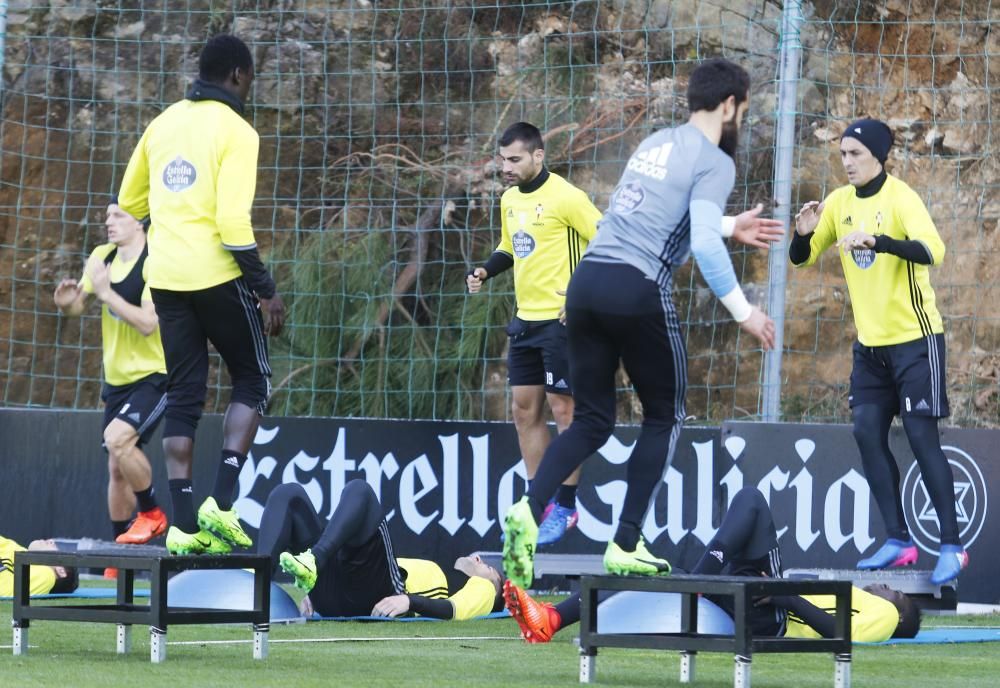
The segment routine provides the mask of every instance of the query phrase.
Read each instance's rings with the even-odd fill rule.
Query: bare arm
[[[61,281],[57,286],[53,296],[54,303],[64,315],[73,316],[78,316],[82,314],[86,305],[87,296],[76,279],[66,278]]]
[[[86,271],[92,283],[95,294],[101,302],[105,304],[120,318],[138,331],[144,336],[148,336],[154,332],[158,325],[158,320],[153,302],[143,300],[141,306],[135,306],[124,299],[111,288],[110,275],[108,267],[100,258],[93,257],[87,262]]]

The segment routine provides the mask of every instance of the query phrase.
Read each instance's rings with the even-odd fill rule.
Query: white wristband
[[[738,284],[732,291],[720,298],[720,300],[738,324],[748,320],[752,313],[752,307],[747,300]]]
[[[730,216],[723,216],[721,220],[721,234],[724,238],[728,238],[733,235],[735,228],[735,218]]]

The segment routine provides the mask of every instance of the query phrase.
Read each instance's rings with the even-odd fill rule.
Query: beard
[[[739,130],[736,123],[734,114],[733,120],[723,122],[720,139],[718,145],[720,149],[732,158],[734,156],[739,144]]]

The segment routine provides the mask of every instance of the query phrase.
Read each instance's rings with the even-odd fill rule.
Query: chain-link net
[[[772,2],[501,2],[432,0],[138,3],[134,9],[79,1],[8,4],[0,143],[0,383],[4,404],[87,408],[97,406],[101,375],[98,309],[77,320],[58,315],[51,294],[59,278],[79,275],[87,252],[105,240],[101,217],[139,134],[156,113],[183,96],[206,36],[228,30],[249,42],[258,67],[249,112],[262,140],[254,221],[262,251],[291,309],[288,330],[271,344],[275,391],[270,411],[281,414],[470,419],[509,417],[503,326],[514,310],[510,275],[491,280],[480,295],[465,294],[465,272],[488,256],[499,240],[499,180],[495,159],[498,133],[515,120],[529,120],[545,131],[548,166],[585,190],[602,209],[632,149],[646,133],[686,120],[685,79],[699,59],[722,54],[747,66],[755,83],[730,212],[771,199],[782,6]],[[806,4],[793,205],[844,184],[834,152],[840,127],[859,113],[890,119],[900,139],[890,167],[924,196],[950,251],[934,278],[948,333],[954,419],[969,424],[996,423],[1000,328],[989,298],[997,292],[998,208],[991,114],[997,91],[988,68],[997,51],[994,10],[989,2],[914,2]],[[782,409],[792,419],[844,419],[852,322],[839,267],[830,256],[818,268],[789,280]],[[688,412],[703,421],[759,416],[762,354],[737,328],[690,265],[676,275],[675,299],[687,334],[690,374]],[[734,248],[733,261],[752,302],[767,302],[767,258]],[[208,410],[224,405],[225,373],[214,365]],[[638,420],[637,408],[622,376],[621,419]]]

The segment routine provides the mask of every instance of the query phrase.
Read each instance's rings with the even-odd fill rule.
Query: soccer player
[[[146,225],[120,209],[115,198],[107,207],[105,224],[109,241],[92,250],[81,280],[63,279],[54,292],[54,302],[63,314],[78,316],[84,312],[89,294],[95,295],[101,303],[104,382],[101,395],[104,402],[103,445],[108,454],[109,477],[107,498],[114,539],[119,543],[142,544],[167,531],[167,518],[155,499],[150,462],[142,449],[159,424],[166,406],[166,368],[156,312],[147,282],[147,256]],[[138,515],[129,523],[137,507]]]
[[[270,370],[265,334],[278,335],[284,322],[284,304],[257,251],[250,215],[255,190],[259,136],[244,118],[244,104],[254,77],[253,58],[245,43],[233,35],[216,35],[207,42],[199,57],[199,76],[184,99],[171,106],[149,124],[134,151],[122,181],[119,199],[122,209],[135,216],[150,215],[152,222],[149,238],[149,282],[160,323],[167,368],[167,408],[163,443],[173,507],[173,520],[165,544],[172,553],[226,553],[232,545],[251,546],[232,505],[236,482],[268,399]],[[223,443],[214,489],[195,514],[191,483],[194,437],[207,393],[208,342],[212,343],[226,364],[233,387],[223,426]]]
[[[720,575],[781,577],[781,560],[772,514],[761,492],[748,486],[737,493],[719,528],[691,573],[699,575]],[[920,629],[920,610],[909,597],[881,583],[863,588],[852,587],[851,618],[852,640],[858,642],[879,642],[891,638],[913,638]],[[753,635],[805,638],[833,637],[835,630],[835,597],[821,596],[775,596],[760,602],[750,610]],[[530,643],[548,642],[557,631],[580,620],[580,595],[576,594],[556,606],[536,601],[520,588],[507,581],[504,590],[507,607],[520,626],[523,638]],[[734,604],[731,596],[706,595],[710,600],[733,616]]]
[[[945,342],[942,319],[936,307],[929,267],[941,264],[946,249],[923,202],[911,188],[883,168],[894,139],[890,127],[877,119],[861,119],[849,125],[840,141],[841,160],[850,183],[835,190],[821,203],[807,202],[796,216],[796,229],[789,250],[790,261],[799,268],[813,265],[825,250],[836,242],[849,291],[859,340],[854,344],[849,396],[855,438],[859,448],[866,477],[887,529],[888,540],[871,556],[857,562],[860,569],[878,569],[915,563],[919,553],[909,533],[901,505],[899,469],[887,443],[893,417],[900,414],[904,429],[940,523],[940,555],[929,581],[938,585],[956,578],[970,560],[959,539],[952,471],[939,443],[938,419],[949,416],[945,379]]]
[[[576,406],[572,425],[550,444],[527,495],[511,507],[505,518],[504,569],[509,578],[524,588],[533,580],[533,560],[542,508],[559,483],[606,442],[614,429],[616,404],[615,375],[621,360],[643,407],[642,429],[627,463],[627,490],[616,533],[603,556],[607,571],[620,574],[666,574],[670,563],[651,554],[640,536],[640,528],[656,488],[671,458],[685,413],[686,355],[680,325],[671,297],[673,272],[693,254],[707,283],[743,329],[769,350],[775,343],[774,321],[747,301],[737,281],[722,236],[723,209],[734,184],[735,170],[732,158],[749,96],[749,77],[741,67],[718,58],[700,64],[691,75],[688,88],[690,119],[684,126],[658,131],[645,139],[630,158],[596,234],[569,282],[566,305],[571,382]]]
[[[70,593],[76,590],[79,580],[78,571],[72,567],[33,565],[29,567],[29,587],[31,595]],[[26,549],[14,541],[0,535],[0,597],[11,597],[14,593],[14,557],[16,552]],[[52,551],[58,549],[52,540],[36,540],[29,543],[28,551]]]
[[[511,386],[513,418],[529,483],[534,478],[551,436],[544,416],[546,400],[559,433],[565,430],[573,419],[573,402],[567,355],[566,329],[560,318],[566,287],[589,241],[593,239],[601,214],[584,192],[546,168],[544,144],[540,130],[530,123],[518,122],[508,127],[499,139],[499,153],[507,189],[501,197],[501,242],[485,264],[469,272],[466,282],[470,293],[480,292],[483,282],[513,267],[517,312],[506,329],[510,340],[508,352],[508,379]],[[576,523],[576,490],[579,479],[578,469],[557,490],[554,501],[546,506],[538,535],[539,546],[557,541]]]
[[[313,610],[324,616],[379,616],[394,617],[409,613],[436,618],[464,620],[503,609],[502,576],[474,555],[456,560],[455,568],[467,576],[462,587],[450,595],[446,577],[440,566],[429,560],[396,558],[381,507],[372,488],[364,480],[353,480],[345,486],[329,522],[325,522],[316,512],[303,487],[295,482],[276,487],[269,496],[262,515],[256,551],[270,557],[276,571],[279,566],[295,578],[296,585],[309,593],[302,612],[310,616]]]

